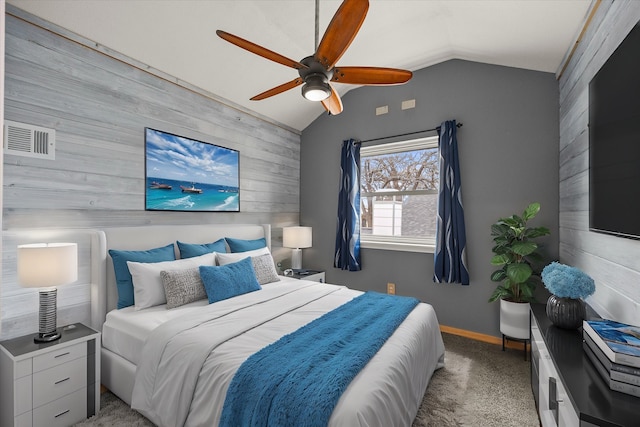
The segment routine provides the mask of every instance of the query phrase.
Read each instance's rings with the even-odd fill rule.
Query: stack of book
[[[583,347],[587,355],[609,387],[613,390],[635,396],[640,397],[640,328],[622,323],[609,320],[584,320],[583,325]]]

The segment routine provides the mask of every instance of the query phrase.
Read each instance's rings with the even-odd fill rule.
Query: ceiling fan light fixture
[[[302,94],[307,100],[314,101],[322,101],[328,98],[331,94],[331,88],[328,83],[327,78],[324,74],[318,73],[317,74],[313,74],[306,77],[305,82],[302,88]]]

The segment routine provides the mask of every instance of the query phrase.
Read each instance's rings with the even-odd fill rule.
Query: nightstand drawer
[[[33,406],[36,408],[47,403],[73,392],[87,385],[87,358],[83,357],[71,361],[37,373],[33,374]],[[83,405],[86,407],[86,394]]]
[[[86,415],[87,391],[85,386],[83,388],[75,392],[34,410],[33,413],[33,423],[34,427],[67,427],[85,419]]]
[[[87,343],[79,343],[77,344],[65,347],[37,356],[33,357],[33,372],[41,371],[67,362],[77,358],[86,356],[87,352]]]

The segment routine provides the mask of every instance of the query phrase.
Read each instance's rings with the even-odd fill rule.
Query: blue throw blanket
[[[226,396],[219,426],[237,427],[260,426],[326,426],[341,395],[351,381],[368,362],[419,302],[416,298],[393,296],[372,292],[367,292],[264,348],[250,357],[242,364],[232,380]]]

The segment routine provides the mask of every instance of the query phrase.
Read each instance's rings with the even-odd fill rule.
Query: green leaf
[[[534,287],[530,282],[526,282],[526,283],[521,284],[521,296],[526,297],[533,297]]]
[[[498,223],[493,224],[491,227],[491,235],[494,236],[500,236],[504,234],[509,231],[509,226],[506,225],[498,222]]]
[[[527,207],[523,213],[523,217],[526,222],[530,219],[534,218],[539,211],[540,209],[540,204],[536,202],[535,202],[533,203],[532,203]]]
[[[532,253],[536,250],[538,246],[535,242],[525,241],[523,242],[517,242],[513,244],[511,250],[515,253],[521,256],[526,256]]]
[[[493,240],[498,244],[500,244],[504,245],[509,243],[512,238],[513,237],[509,234],[502,234],[504,235],[495,236]]]
[[[499,299],[504,299],[513,297],[511,291],[503,286],[498,286],[496,288],[491,296],[488,301],[493,302]]]
[[[524,302],[535,302],[536,300],[534,294],[536,286],[536,285],[535,281],[529,280],[523,285],[526,285],[522,288],[522,292],[521,297],[522,298]]]
[[[544,227],[538,227],[534,228],[529,228],[526,233],[526,237],[531,238],[535,238],[545,236],[549,234],[550,234],[550,230],[548,228]]]
[[[506,264],[510,262],[510,257],[506,254],[499,254],[494,256],[493,256],[491,260],[491,264],[497,266]]]
[[[508,253],[509,249],[504,245],[497,245],[492,248],[492,252],[497,255],[505,254]]]
[[[519,227],[512,227],[513,234],[517,239],[521,239],[526,230],[526,228],[522,226],[517,226]]]
[[[533,272],[531,268],[528,264],[524,263],[515,263],[507,266],[507,275],[509,279],[516,283],[520,284],[526,282],[531,276]]]
[[[518,227],[522,225],[522,222],[520,218],[514,215],[514,216],[506,218],[502,218],[501,221],[505,224],[510,227]]]
[[[522,302],[535,302],[536,300],[534,294],[535,287],[530,283],[528,282],[521,287],[521,291],[520,298]]]
[[[491,280],[496,282],[500,282],[504,280],[507,276],[505,270],[503,269],[499,270],[497,270],[492,273],[491,276]]]

